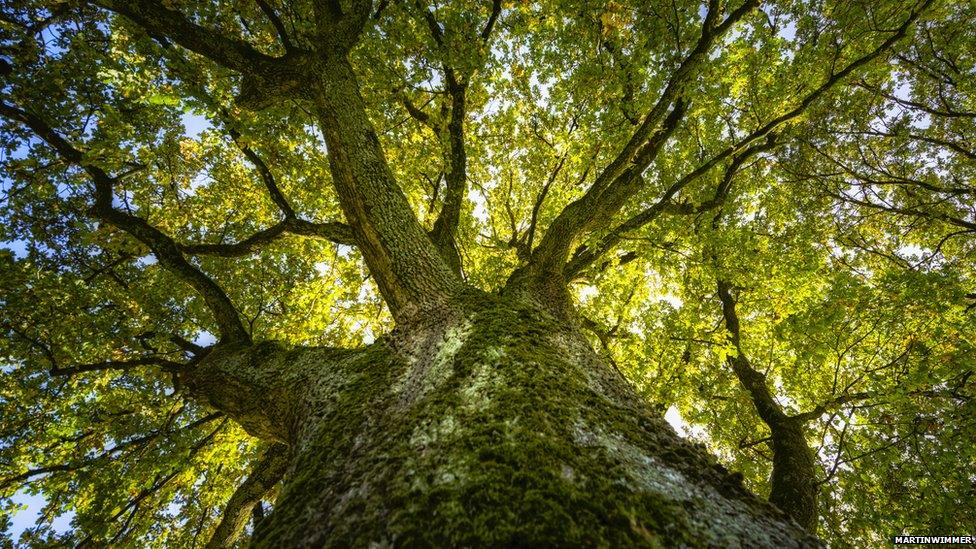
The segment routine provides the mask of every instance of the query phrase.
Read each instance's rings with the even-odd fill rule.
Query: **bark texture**
[[[776,508],[757,498],[703,450],[682,440],[634,394],[625,380],[601,362],[575,326],[531,303],[470,292],[427,323],[401,327],[383,340],[363,350],[344,353],[326,349],[286,350],[269,343],[208,357],[198,370],[202,379],[224,378],[216,385],[194,385],[195,391],[225,391],[228,377],[259,368],[264,379],[281,378],[283,367],[292,372],[277,393],[258,392],[289,406],[242,407],[238,420],[255,431],[286,438],[294,454],[273,513],[255,531],[254,546],[320,547],[377,546],[749,546],[804,547],[819,543]]]
[[[330,168],[341,206],[351,226],[360,250],[383,297],[395,318],[401,321],[410,316],[421,303],[430,303],[444,298],[458,289],[460,280],[443,261],[437,249],[413,214],[405,196],[393,176],[374,128],[368,118],[354,71],[344,58],[331,64],[316,105],[321,128],[329,151]]]
[[[773,467],[770,479],[771,485],[769,500],[811,532],[816,532],[818,519],[818,487],[817,472],[819,468],[813,451],[809,446],[803,433],[804,427],[803,422],[793,417],[789,417],[772,428]]]

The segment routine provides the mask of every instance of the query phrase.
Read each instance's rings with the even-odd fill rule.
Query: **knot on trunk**
[[[254,111],[262,110],[287,99],[297,98],[315,86],[312,76],[318,72],[315,60],[311,59],[312,54],[290,54],[271,63],[261,63],[252,71],[243,75],[239,91],[234,103],[242,109]]]
[[[290,358],[294,353],[274,342],[263,342],[255,345],[232,348],[217,347],[193,369],[181,374],[181,380],[191,395],[226,414],[239,423],[251,435],[263,439],[287,441],[295,422],[295,398],[305,374]]]

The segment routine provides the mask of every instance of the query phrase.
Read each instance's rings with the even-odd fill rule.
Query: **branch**
[[[855,402],[872,398],[878,396],[873,393],[867,392],[860,392],[856,393],[846,393],[817,406],[812,410],[791,416],[802,423],[819,417],[829,410],[839,407],[851,402]]]
[[[233,127],[234,122],[229,112],[211,99],[210,104],[220,113],[224,120],[228,134],[245,156],[256,168],[274,204],[280,209],[284,216],[282,221],[273,226],[258,232],[243,240],[233,244],[191,244],[181,245],[181,250],[190,255],[214,255],[228,257],[244,256],[254,252],[260,246],[270,243],[285,233],[326,239],[339,244],[355,245],[355,239],[350,226],[337,222],[315,223],[298,218],[294,210],[281,191],[274,176],[266,162],[248,145],[242,140],[240,132]]]
[[[128,525],[137,512],[142,501],[156,493],[175,477],[184,472],[184,469],[178,468],[164,476],[158,474],[151,485],[140,492],[114,515],[107,521],[112,524],[124,514],[132,508],[132,512],[121,528],[110,541],[110,545],[114,545],[126,532]],[[191,459],[214,438],[218,431],[223,427],[223,422],[211,432],[189,448],[187,459]],[[91,541],[90,534],[78,546],[88,546]]]
[[[492,5],[491,13],[487,22],[480,35],[483,41],[487,42],[491,34],[495,24],[501,12],[502,4],[501,0],[493,0]]]
[[[735,156],[726,170],[722,181],[718,187],[714,198],[695,207],[684,207],[671,202],[672,198],[689,184],[706,174],[725,156],[724,151],[710,159],[669,187],[653,205],[626,220],[600,239],[594,247],[582,246],[576,250],[564,270],[566,280],[573,280],[587,267],[614,248],[627,234],[644,226],[656,219],[663,213],[692,214],[702,213],[720,206],[725,202],[734,177],[745,161],[761,152],[769,150],[777,143],[773,136],[769,136],[766,141],[748,148]]]
[[[740,324],[728,281],[717,279],[718,296],[722,304],[722,312],[729,338],[737,351],[735,356],[727,356],[726,361],[733,371],[743,388],[747,391],[760,418],[770,428],[773,454],[773,467],[770,480],[771,487],[769,499],[808,530],[815,531],[818,517],[816,480],[817,463],[816,458],[806,440],[801,419],[786,415],[767,387],[765,375],[752,367],[741,346]]]
[[[878,447],[868,450],[850,458],[835,460],[834,464],[826,477],[818,482],[818,484],[823,484],[830,481],[836,473],[840,465],[848,464],[883,451],[885,451],[905,442],[908,435],[902,437],[894,436],[893,439]],[[845,430],[847,425],[848,422],[845,422]],[[838,456],[841,454],[838,451]]]
[[[748,136],[739,146],[744,146],[767,135],[786,122],[799,116],[811,105],[824,94],[859,68],[866,65],[886,52],[896,43],[906,36],[909,28],[927,8],[931,5],[934,0],[925,0],[917,10],[913,10],[902,24],[893,32],[891,36],[870,52],[852,62],[839,72],[833,74],[820,86],[804,98],[798,106],[786,113],[775,118]]]
[[[720,8],[718,0],[710,0],[700,37],[695,47],[685,58],[671,77],[660,97],[627,143],[614,159],[598,176],[584,196],[568,205],[551,224],[532,260],[543,273],[561,273],[573,241],[597,219],[611,217],[640,188],[642,172],[654,159],[684,115],[684,105],[680,98],[683,91],[704,61],[713,44],[734,24],[758,5],[759,0],[748,0],[719,25],[718,20]]]
[[[920,110],[926,113],[936,116],[954,118],[976,118],[976,112],[972,112],[956,110],[948,105],[944,105],[945,110],[937,109],[921,103],[900,98],[886,92],[879,86],[873,86],[862,80],[858,85],[866,90],[877,94],[904,107]]]
[[[736,356],[727,356],[727,362],[743,386],[749,393],[759,415],[765,423],[771,426],[784,421],[787,417],[782,408],[769,391],[766,385],[766,376],[752,367],[741,347],[740,323],[736,310],[736,303],[730,292],[731,287],[725,280],[719,279],[717,283],[718,296],[722,305],[722,313],[730,341],[737,351]]]
[[[295,46],[291,43],[281,19],[271,6],[264,0],[255,0],[259,7],[271,23],[279,37],[285,50],[290,52],[295,50]]]
[[[579,234],[596,221],[609,219],[644,183],[642,172],[674,132],[684,113],[685,106],[683,102],[678,100],[662,127],[645,145],[638,154],[635,162],[600,192],[593,192],[600,186],[599,179],[587,192],[584,196],[566,206],[549,226],[538,248],[533,251],[531,264],[548,278],[553,275],[562,276],[569,251],[569,247]]]
[[[328,150],[332,180],[346,219],[351,226],[358,246],[384,300],[395,318],[400,322],[431,302],[441,302],[460,288],[461,280],[443,257],[418,219],[391,170],[379,139],[366,111],[355,72],[348,60],[342,59],[330,65],[336,78],[323,90],[323,99],[313,104]]]
[[[967,149],[955,141],[940,139],[918,134],[908,134],[909,138],[931,144],[945,147],[959,154],[964,156],[970,160],[976,161],[976,151]]]
[[[245,256],[255,252],[258,247],[265,245],[278,239],[286,230],[286,221],[282,221],[273,226],[253,234],[243,240],[230,244],[211,244],[207,243],[187,244],[180,244],[180,250],[188,255],[212,255],[226,257],[236,257]]]
[[[587,266],[607,252],[619,241],[623,234],[643,226],[656,218],[667,209],[669,199],[682,188],[702,176],[723,160],[744,150],[744,159],[768,147],[764,145],[750,145],[760,139],[765,138],[769,140],[776,130],[786,123],[798,117],[820,97],[857,69],[878,57],[907,34],[908,28],[930,4],[933,0],[926,0],[917,11],[913,11],[902,25],[886,40],[874,50],[852,62],[839,72],[834,74],[824,83],[804,98],[797,107],[763,125],[738,142],[724,149],[673,185],[658,202],[614,229],[610,233],[594,251],[584,248],[578,249],[564,272],[566,277],[570,279],[575,277]]]
[[[429,31],[436,44],[439,46],[444,46],[444,35],[439,23],[437,21],[433,12],[425,8],[417,1],[415,4],[418,9],[422,12]]]
[[[84,153],[73,146],[39,117],[16,107],[0,102],[0,115],[25,125],[45,141],[67,161],[83,168],[93,181],[95,188],[95,203],[90,211],[92,215],[130,234],[149,248],[165,268],[191,286],[200,294],[215,317],[222,342],[250,342],[250,338],[241,322],[236,309],[221,287],[184,257],[179,246],[168,236],[141,218],[115,209],[113,205],[115,179],[85,159]]]
[[[92,363],[75,365],[63,368],[53,365],[50,371],[51,375],[56,376],[70,376],[86,372],[110,370],[120,370],[125,371],[140,366],[161,366],[164,371],[175,372],[179,371],[186,367],[185,364],[173,361],[156,356],[149,356],[126,360],[114,360],[96,363]]]
[[[525,247],[527,251],[531,252],[535,235],[537,229],[538,219],[543,204],[552,185],[555,181],[563,167],[568,155],[568,149],[560,158],[535,201],[532,209],[529,226],[527,230],[525,242]]]
[[[173,430],[168,429],[169,419],[162,427],[142,436],[117,443],[111,448],[98,455],[79,462],[38,467],[0,480],[0,490],[3,490],[17,483],[28,481],[34,477],[51,473],[75,471],[103,463],[117,455],[120,451],[135,446],[138,450],[163,435],[172,435],[196,428],[222,417],[222,413],[213,413]]]
[[[460,220],[460,215],[467,186],[467,161],[464,128],[466,116],[466,94],[470,72],[466,77],[463,70],[460,77],[454,66],[445,60],[442,66],[446,83],[446,91],[451,100],[451,110],[447,128],[448,133],[449,167],[446,176],[446,184],[443,205],[431,232],[431,238],[437,247],[441,255],[456,274],[462,274],[461,262],[455,237]],[[417,6],[422,12],[430,33],[439,49],[445,49],[444,32],[431,10],[421,7],[418,2]],[[494,0],[491,14],[485,27],[480,35],[483,41],[487,41],[501,9],[501,0]],[[412,116],[424,123],[428,123],[426,114],[411,108],[409,101],[405,103]]]
[[[317,61],[321,58],[307,51],[295,49],[287,50],[283,57],[273,57],[262,53],[243,40],[223,35],[215,29],[202,27],[181,12],[166,6],[172,2],[161,2],[157,0],[86,0],[91,4],[104,8],[130,19],[152,36],[169,38],[179,45],[243,76],[235,102],[238,106],[251,110],[260,110],[284,99],[306,94],[309,89],[318,86],[321,81],[315,78],[321,73]]]
[[[230,548],[234,546],[251,515],[252,511],[260,501],[281,479],[284,474],[288,461],[288,446],[281,443],[275,443],[267,448],[254,466],[251,473],[235,491],[227,503],[221,520],[207,545],[208,549]]]
[[[294,234],[328,240],[338,244],[353,246],[357,244],[355,237],[350,226],[344,223],[336,222],[327,222],[319,223],[295,218],[297,219],[290,220],[286,228],[287,232]]]
[[[855,198],[843,193],[827,192],[832,196],[840,200],[869,208],[887,212],[924,218],[938,220],[966,229],[966,231],[976,231],[976,223],[945,214],[927,212],[913,208],[908,208],[884,205],[865,200]]]
[[[280,190],[270,169],[260,156],[249,146],[242,141],[240,132],[235,129],[228,124],[227,130],[229,135],[244,155],[256,168],[272,200],[281,210],[286,218],[294,217],[295,213],[290,205]],[[230,115],[225,109],[221,109],[222,114],[226,122],[230,123]]]
[[[225,244],[211,244],[205,243],[180,245],[181,251],[189,255],[210,255],[226,257],[240,257],[254,253],[259,247],[270,243],[276,240],[284,234],[290,234],[324,239],[332,242],[351,246],[356,244],[351,227],[343,223],[335,222],[317,223],[295,218],[288,218],[266,229],[259,231],[244,239],[235,243]]]
[[[747,449],[760,444],[772,441],[772,436],[768,436],[749,442],[744,438],[740,440],[738,447],[740,449]]]
[[[976,188],[960,186],[941,186],[917,179],[896,175],[880,163],[876,165],[868,161],[863,152],[859,149],[861,163],[870,171],[882,175],[883,180],[857,171],[852,167],[832,156],[820,147],[806,140],[805,145],[809,146],[821,156],[841,169],[845,175],[849,175],[864,184],[881,186],[888,185],[904,187],[915,186],[935,193],[955,195],[976,195]],[[840,174],[824,174],[827,176]]]
[[[160,2],[152,0],[88,0],[88,3],[125,16],[152,34],[165,36],[182,46],[214,61],[221,65],[243,73],[253,72],[256,66],[272,63],[276,59],[258,51],[244,41],[224,35],[211,28],[205,28],[195,23],[179,11],[167,7],[168,2]]]
[[[401,101],[410,116],[422,124],[432,129],[436,132],[437,131],[436,126],[432,123],[430,115],[423,110],[423,105],[419,108],[410,100],[405,91],[401,90],[397,95]]]
[[[7,329],[41,351],[50,365],[49,373],[53,376],[71,376],[79,373],[110,370],[127,370],[140,366],[161,366],[163,371],[177,373],[194,364],[193,359],[188,363],[182,363],[163,358],[159,353],[127,360],[111,360],[102,362],[82,364],[65,367],[60,366],[51,347],[39,339],[30,336],[11,324],[4,322],[0,325]],[[169,339],[186,351],[199,355],[206,349],[175,335]]]
[[[195,355],[202,355],[208,348],[199,345],[176,334],[171,334],[168,339],[174,344],[181,348],[185,352]]]
[[[848,132],[854,135],[867,135],[876,137],[895,138],[905,137],[909,139],[947,148],[971,160],[976,160],[976,153],[972,150],[967,149],[955,141],[951,141],[914,133],[907,133],[902,135],[895,133],[873,130],[864,130]]]
[[[446,175],[446,184],[442,208],[435,222],[431,235],[441,254],[455,273],[461,273],[461,264],[455,240],[455,236],[460,220],[460,215],[466,189],[467,177],[466,173],[467,159],[465,147],[464,124],[466,113],[466,82],[460,83],[456,77],[453,69],[445,64],[444,70],[447,77],[447,90],[451,99],[451,115],[448,125],[448,131],[450,158],[450,168]]]
[[[342,2],[338,0],[316,0],[312,2],[318,33],[317,39],[321,44],[319,50],[334,54],[345,55],[355,45],[372,14],[372,0],[349,0]]]

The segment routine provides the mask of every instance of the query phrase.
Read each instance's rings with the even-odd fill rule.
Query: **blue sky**
[[[41,511],[46,503],[46,499],[40,495],[30,495],[22,490],[16,494],[12,499],[17,505],[25,505],[26,509],[20,511],[13,516],[11,533],[14,540],[17,540],[24,531],[35,524],[41,515]],[[62,533],[68,530],[73,513],[68,513],[55,519],[52,526],[57,533]]]

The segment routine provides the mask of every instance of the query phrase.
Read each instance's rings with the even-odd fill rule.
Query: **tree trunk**
[[[816,532],[818,517],[818,488],[816,474],[818,467],[815,455],[807,442],[803,432],[804,424],[796,418],[787,417],[780,424],[772,428],[773,468],[770,479],[771,487],[769,500],[792,517],[802,526],[812,532]]]
[[[403,327],[365,350],[346,352],[324,349],[283,349],[273,344],[214,352],[187,381],[189,387],[229,413],[255,434],[288,441],[295,453],[273,512],[259,527],[252,542],[257,546],[589,546],[815,546],[819,543],[778,510],[747,492],[736,475],[731,475],[701,449],[682,440],[634,394],[625,380],[603,364],[574,326],[529,303],[469,292],[453,309],[422,325]],[[247,378],[246,382],[228,382],[228,377]]]

